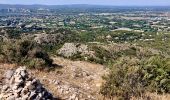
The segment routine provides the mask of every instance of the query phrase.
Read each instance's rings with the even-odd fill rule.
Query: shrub
[[[18,44],[17,46],[14,42],[13,44],[11,40],[10,42],[6,43],[4,43],[4,45],[2,47],[2,53],[1,53],[4,57],[4,61],[7,62],[12,63],[16,63],[17,62],[18,63],[21,59],[19,52],[20,53],[19,51],[18,53],[18,47],[19,49]]]
[[[35,42],[27,40],[21,40],[17,41],[9,41],[3,44],[2,48],[0,49],[2,49],[0,54],[2,59],[2,57],[4,58],[3,61],[11,63],[15,63],[23,65],[28,65],[28,67],[33,68],[40,68],[40,66],[44,67],[47,66],[51,66],[53,61],[46,52],[42,50],[40,46],[35,43]]]
[[[157,91],[156,92],[162,93],[166,92],[164,93],[170,93],[170,59],[161,57],[159,56],[154,56],[156,57],[151,57],[150,59],[145,62],[144,62],[143,66],[143,70],[145,74],[144,79],[147,80],[147,84],[149,89],[149,91],[153,92]]]
[[[92,46],[92,50],[95,51],[95,57],[89,59],[90,61],[94,61],[94,62],[102,64],[106,64],[108,62],[106,61],[111,61],[114,57],[114,53],[103,48],[104,47],[96,46]]]
[[[141,96],[144,91],[144,87],[143,89],[144,83],[142,79],[143,75],[142,71],[138,65],[137,67],[137,63],[136,60],[135,59],[130,60],[130,58],[123,58],[116,62],[111,69],[110,73],[109,75],[104,77],[104,78],[106,81],[106,83],[102,86],[101,93],[106,96],[112,97],[113,96],[117,96],[119,97],[127,100],[131,98],[129,97],[136,96]]]
[[[159,56],[153,56],[148,59],[144,59],[140,60],[134,58],[124,57],[116,61],[111,68],[110,73],[106,76],[104,78],[106,81],[106,83],[104,83],[101,89],[101,93],[106,96],[112,97],[113,96],[119,96],[123,98],[124,99],[129,99],[133,96],[139,97],[137,96],[142,96],[143,92],[145,94],[146,91],[150,92],[165,93],[170,93],[170,59]]]
[[[36,58],[32,58],[34,59],[30,59],[24,63],[30,68],[32,68],[43,69],[43,67],[44,67],[46,62],[42,59]]]

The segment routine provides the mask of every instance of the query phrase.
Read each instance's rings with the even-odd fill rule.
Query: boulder
[[[70,57],[78,53],[76,45],[73,43],[65,43],[62,48],[58,51],[58,54],[63,56],[66,57]]]
[[[77,54],[84,55],[90,55],[90,51],[88,50],[88,46],[84,44],[74,43],[65,43],[58,51],[57,53],[62,56],[68,58],[73,56]]]

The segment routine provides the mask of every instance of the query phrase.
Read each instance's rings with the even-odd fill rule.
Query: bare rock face
[[[36,34],[34,39],[37,43],[42,44],[43,44],[46,43],[44,44],[49,43],[54,43],[59,42],[58,38],[59,36],[55,34],[48,34],[42,33],[44,34]]]
[[[6,72],[5,79],[6,79],[5,84],[3,84],[0,94],[0,100],[53,100],[53,98],[52,94],[51,94],[44,88],[43,87],[39,80],[35,79],[34,77],[30,76],[28,72],[27,72],[25,67],[21,67],[19,68],[14,71],[11,70]]]
[[[65,43],[62,48],[58,51],[58,55],[59,54],[65,57],[70,57],[74,55],[75,54],[77,54],[77,48],[75,44],[73,43]]]
[[[63,47],[59,49],[58,52],[59,55],[63,56],[68,58],[77,54],[86,55],[91,55],[91,53],[88,49],[88,46],[83,44],[75,43],[66,43],[62,46]]]

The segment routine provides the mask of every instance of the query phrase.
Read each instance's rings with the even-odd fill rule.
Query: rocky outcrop
[[[74,43],[66,43],[62,46],[63,47],[58,50],[58,54],[62,56],[67,57],[67,58],[73,56],[77,54],[84,55],[92,55],[92,52],[88,50],[88,46],[84,44]]]
[[[62,38],[57,34],[48,34],[42,33],[44,34],[35,34],[35,37],[34,39],[37,43],[41,44],[43,44],[50,43],[48,44],[53,43],[57,43],[61,41],[60,39],[59,41],[59,37]]]
[[[58,44],[59,42],[59,44],[64,42],[66,40],[72,37],[72,32],[69,30],[61,29],[57,29],[59,30],[52,30],[46,33],[47,32],[35,34],[34,33],[33,37],[36,42],[40,44]]]
[[[25,67],[21,67],[15,70],[16,71],[11,70],[7,71],[5,75],[5,82],[2,87],[0,94],[0,100],[53,100],[53,97],[51,93],[50,93],[44,88],[43,87],[39,80],[38,80],[33,77],[27,72]]]

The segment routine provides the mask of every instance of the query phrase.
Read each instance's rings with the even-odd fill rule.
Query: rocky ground
[[[39,79],[46,89],[50,91],[53,95],[53,96],[58,97],[62,99],[69,100],[101,100],[103,97],[99,94],[101,83],[102,85],[103,81],[101,77],[106,74],[107,74],[107,71],[104,66],[96,64],[94,64],[82,61],[73,61],[58,57],[54,57],[56,58],[53,58],[55,63],[59,65],[61,65],[54,70],[55,71],[46,72],[48,71],[29,70],[29,71],[33,77],[34,76],[38,79]],[[1,77],[0,86],[1,89],[1,83],[3,79],[3,77],[2,77],[7,70],[12,69],[16,69],[15,65],[4,64],[0,64],[0,79]]]
[[[52,93],[53,97],[57,97],[57,100],[58,100],[58,98],[62,100],[110,100],[103,97],[99,94],[101,84],[104,82],[102,78],[101,77],[109,72],[108,71],[104,66],[98,64],[94,64],[82,61],[73,61],[66,59],[58,57],[56,57],[52,59],[54,59],[55,63],[60,65],[60,67],[57,67],[54,71],[46,72],[48,71],[28,70],[28,71],[31,76],[36,77],[36,79],[39,79],[45,89],[45,91],[47,91],[50,93]],[[13,64],[0,64],[0,92],[2,89],[2,83],[6,82],[5,81],[5,78],[3,77],[6,72],[12,69],[18,69],[16,68],[18,67]],[[146,93],[148,94],[145,94],[149,96],[148,100],[169,100],[170,96],[169,94],[165,94],[159,95],[155,93]],[[131,99],[134,100],[146,100],[146,97],[145,99],[141,98],[135,98],[135,97]],[[112,99],[113,100],[117,100],[116,98]],[[16,100],[14,99],[9,99],[12,100]],[[40,94],[43,93],[42,91]],[[27,82],[28,81],[24,82],[27,83]]]
[[[94,55],[93,53],[95,52],[89,50],[88,45],[76,43],[66,43],[58,50],[57,54],[58,52],[58,55],[62,55],[60,56],[68,58],[73,56],[77,54],[80,54],[82,56],[90,56],[90,57]]]
[[[2,83],[2,88],[0,92],[0,100],[54,100],[52,94],[47,91],[40,82],[40,81],[28,73],[28,72],[24,66],[20,67],[15,70],[9,70],[5,72],[3,84]]]

